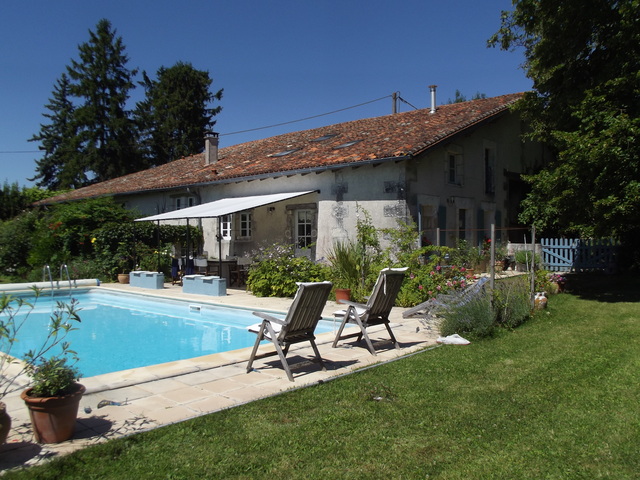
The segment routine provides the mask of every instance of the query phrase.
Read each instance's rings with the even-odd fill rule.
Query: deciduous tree
[[[640,232],[640,0],[515,0],[513,11],[503,12],[501,29],[489,40],[489,44],[506,49],[523,48],[526,58],[525,71],[533,81],[534,90],[526,95],[519,108],[532,125],[532,136],[552,147],[557,155],[541,172],[526,177],[532,186],[532,192],[524,203],[523,221],[536,223],[544,232],[584,236],[615,235],[632,244]]]

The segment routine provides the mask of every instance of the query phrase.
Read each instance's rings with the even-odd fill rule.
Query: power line
[[[351,109],[356,108],[392,97],[392,95],[386,95],[386,96],[351,106],[325,113],[299,119],[261,127],[239,131],[227,133],[221,133],[220,136],[230,135],[250,132],[281,126],[304,121],[345,111]]]
[[[332,111],[295,120],[260,127],[227,133],[220,133],[220,136],[224,136],[251,132],[286,125],[326,116],[337,113],[356,108],[390,98],[393,96],[391,95],[387,95],[382,97],[355,105]],[[37,153],[41,153],[40,149],[35,151],[0,151],[0,154],[16,154]],[[401,97],[398,97],[400,100],[417,109],[417,107],[415,107]]]
[[[42,152],[39,150],[33,151],[29,151],[22,150],[18,151],[0,151],[0,154],[19,154],[34,153],[38,153]]]

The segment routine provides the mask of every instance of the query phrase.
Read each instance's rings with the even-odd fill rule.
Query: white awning
[[[137,219],[134,221],[147,221],[170,220],[198,218],[207,218],[218,217],[278,202],[314,192],[315,190],[310,191],[282,193],[231,198],[227,198],[191,207]]]

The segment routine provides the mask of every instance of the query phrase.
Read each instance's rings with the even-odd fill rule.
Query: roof
[[[102,196],[130,194],[252,179],[308,171],[316,171],[373,162],[378,162],[415,156],[451,137],[505,112],[522,96],[520,93],[439,106],[434,114],[428,108],[378,117],[362,119],[318,128],[279,135],[219,149],[217,163],[205,165],[204,152],[181,158],[160,166],[77,189],[37,203],[55,203]]]

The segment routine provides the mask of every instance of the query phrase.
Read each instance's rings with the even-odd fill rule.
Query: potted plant
[[[328,255],[328,259],[331,266],[334,278],[332,279],[336,287],[335,291],[336,301],[345,300],[350,300],[352,291],[357,289],[360,282],[360,274],[358,262],[359,258],[356,246],[353,242],[347,241],[337,241]]]
[[[495,262],[494,267],[496,272],[506,271],[510,263],[507,252],[507,248],[503,245],[500,245],[495,248]]]
[[[522,272],[531,270],[532,262],[535,259],[535,268],[539,268],[541,265],[541,260],[538,254],[534,255],[532,251],[528,250],[518,250],[515,254],[516,270]]]
[[[116,255],[118,262],[118,272],[117,274],[118,282],[122,284],[129,284],[129,274],[133,267],[134,263],[134,255],[132,249],[128,243],[124,242],[120,242],[117,249]]]
[[[21,397],[28,408],[35,438],[38,443],[59,443],[69,439],[73,436],[80,401],[85,390],[84,386],[76,381],[81,377],[77,368],[67,364],[67,356],[55,356],[47,359],[42,358],[38,364],[28,363],[27,373],[33,380],[32,386],[21,393]]]
[[[38,348],[30,351],[25,356],[24,361],[15,358],[11,355],[13,346],[17,343],[20,331],[24,326],[42,290],[33,287],[35,301],[31,303],[23,298],[3,293],[0,299],[0,444],[4,443],[10,430],[11,422],[10,417],[2,400],[5,396],[25,387],[23,381],[25,374],[35,371],[36,365],[42,363],[48,354],[55,349],[60,349],[59,357],[64,357],[68,354],[75,354],[69,347],[69,343],[65,341],[67,334],[73,330],[72,322],[81,322],[77,314],[77,301],[73,300],[69,303],[59,302],[51,316],[45,339]]]

